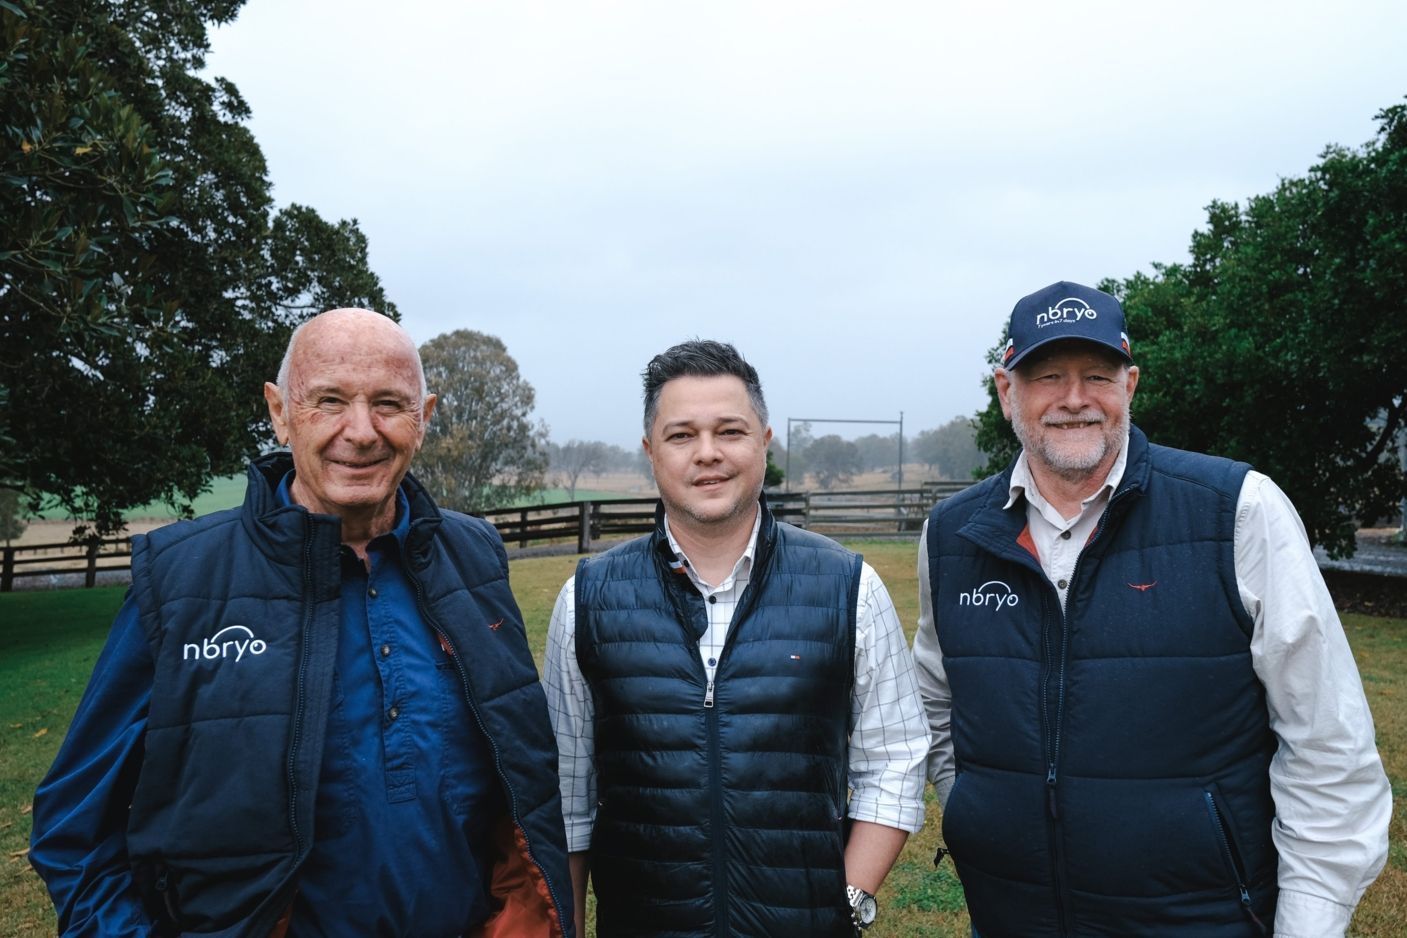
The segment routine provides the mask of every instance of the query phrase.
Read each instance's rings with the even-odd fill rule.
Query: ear
[[[429,423],[436,406],[437,400],[437,394],[428,394],[424,401],[419,430],[419,437],[417,443],[417,449],[423,443]]]
[[[1127,382],[1126,389],[1128,402],[1132,401],[1138,381],[1140,372],[1138,366],[1130,366],[1128,369]]]
[[[1012,407],[1010,402],[1011,378],[1006,369],[1000,367],[995,370],[993,378],[1004,417],[1009,421],[1012,416]]]
[[[284,401],[277,385],[271,382],[265,382],[263,389],[264,396],[268,407],[276,438],[280,445],[287,445],[289,439],[288,424],[288,416],[285,411]]]
[[[641,442],[642,450],[653,465],[653,454],[650,441],[648,437],[642,437]]]
[[[773,431],[770,425],[766,428],[763,438],[764,451],[768,448],[773,438]]]

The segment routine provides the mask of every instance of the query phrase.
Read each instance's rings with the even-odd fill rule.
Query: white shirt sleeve
[[[567,580],[558,595],[550,621],[543,679],[549,712],[559,751],[559,775],[568,852],[581,852],[589,849],[597,799],[597,783],[594,762],[594,709],[592,697],[580,669],[575,648],[574,580],[574,576]]]
[[[1278,882],[1281,890],[1274,931],[1277,938],[1325,938],[1344,935],[1355,906],[1386,863],[1392,794],[1375,745],[1373,724],[1354,659],[1296,510],[1286,496],[1268,477],[1253,471],[1246,476],[1238,501],[1235,534],[1235,569],[1241,598],[1254,623],[1251,645],[1252,665],[1265,688],[1270,725],[1279,743],[1268,772],[1276,814],[1271,833],[1279,854]]]
[[[927,542],[928,524],[925,520],[918,548],[919,616],[914,640],[913,653],[918,683],[931,737],[931,748],[927,763],[927,777],[934,785],[941,806],[945,806],[955,778],[955,764],[951,728],[951,693],[936,632],[929,576]]]
[[[929,747],[929,737],[911,659],[901,625],[885,585],[868,563],[862,565],[856,615],[855,678],[852,700],[852,731],[849,748],[850,817],[912,832],[918,832],[924,824],[923,769]]]

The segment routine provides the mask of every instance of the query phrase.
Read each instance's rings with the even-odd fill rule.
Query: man
[[[944,806],[944,836],[962,879],[975,929],[983,938],[1092,935],[1275,936],[1286,938],[1342,937],[1355,904],[1386,861],[1390,796],[1355,664],[1294,508],[1273,482],[1241,463],[1152,445],[1128,419],[1138,380],[1119,302],[1101,291],[1061,281],[1018,301],[1011,315],[1008,346],[994,376],[1001,405],[1024,449],[1007,471],[939,504],[928,520],[920,553],[921,611],[914,652],[934,740],[929,772]]]
[[[559,594],[549,632],[545,681],[558,742],[578,928],[582,928],[588,866],[596,889],[598,934],[612,936],[850,936],[875,918],[875,894],[910,832],[920,830],[927,731],[903,634],[883,584],[859,556],[824,538],[775,521],[761,496],[770,430],[758,374],[729,344],[691,340],[654,357],[645,371],[644,445],[662,498],[654,533],[583,561]]]
[[[340,309],[317,316],[294,332],[277,383],[263,388],[276,434],[289,448],[252,464],[244,507],[160,529],[134,541],[133,584],[53,768],[35,795],[31,861],[51,889],[62,935],[377,936],[570,936],[570,888],[550,725],[497,533],[483,521],[439,509],[407,471],[434,408],[413,342],[394,322],[368,310]]]

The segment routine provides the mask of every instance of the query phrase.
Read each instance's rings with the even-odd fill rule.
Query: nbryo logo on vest
[[[1093,320],[1098,318],[1098,313],[1087,302],[1077,297],[1068,297],[1053,305],[1049,305],[1045,311],[1037,311],[1034,323],[1039,330],[1048,326],[1077,323],[1083,320]]]
[[[1019,598],[1007,583],[994,579],[968,591],[958,593],[958,605],[984,608],[999,612],[1006,608],[1013,607],[1019,604]]]
[[[249,627],[237,624],[228,626],[199,643],[184,643],[182,647],[182,660],[223,660],[232,657],[237,663],[247,655],[262,655],[267,649],[267,644],[264,640],[256,638]]]

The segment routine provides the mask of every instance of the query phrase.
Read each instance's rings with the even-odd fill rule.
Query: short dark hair
[[[768,413],[759,378],[755,368],[745,361],[733,345],[716,341],[695,339],[678,344],[655,356],[642,372],[644,391],[644,434],[649,437],[657,413],[659,396],[662,388],[667,382],[680,377],[732,376],[741,380],[745,386],[751,405],[763,426],[767,425]]]

